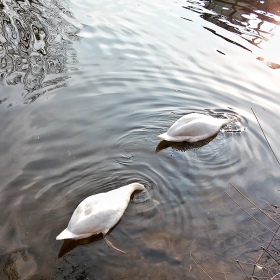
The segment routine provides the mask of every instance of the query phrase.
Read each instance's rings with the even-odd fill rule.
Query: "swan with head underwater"
[[[181,142],[186,141],[191,143],[203,140],[208,138],[218,133],[221,127],[231,122],[231,119],[225,119],[215,118],[211,116],[198,113],[191,113],[182,117],[175,122],[167,131],[167,132],[157,136],[163,140],[177,142]]]
[[[103,193],[90,196],[83,200],[76,208],[68,224],[67,228],[60,233],[56,238],[56,240],[71,239],[82,239],[93,235],[102,233],[107,244],[117,250],[124,253],[125,252],[113,246],[111,242],[106,239],[106,235],[112,227],[114,227],[119,221],[123,215],[125,210],[127,207],[132,193],[138,190],[141,191],[146,188],[140,183],[131,183],[131,184]]]

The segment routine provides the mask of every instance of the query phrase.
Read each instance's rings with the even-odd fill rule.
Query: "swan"
[[[157,136],[163,140],[177,142],[181,142],[186,141],[191,143],[206,139],[218,133],[220,129],[223,125],[227,124],[233,120],[229,119],[221,119],[215,118],[211,116],[198,113],[191,113],[182,117],[175,122],[167,131],[167,132]]]
[[[74,211],[66,229],[63,230],[56,238],[56,240],[73,239],[81,239],[89,237],[89,236],[102,233],[107,244],[124,253],[124,252],[116,248],[105,237],[109,230],[116,225],[123,215],[125,210],[127,207],[132,193],[137,190],[141,191],[145,189],[144,185],[137,183],[132,183],[130,184],[107,192],[94,195],[88,197],[81,202]]]

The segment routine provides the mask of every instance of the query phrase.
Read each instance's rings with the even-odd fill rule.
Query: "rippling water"
[[[251,243],[252,235],[258,237],[263,231],[225,194],[231,181],[261,207],[266,207],[265,202],[279,204],[279,167],[264,138],[251,109],[253,108],[275,153],[280,157],[279,139],[279,85],[280,10],[277,1],[145,1],[58,1],[40,0],[30,1],[0,0],[0,165],[1,279],[209,279],[192,260],[189,254],[215,279],[238,279],[246,279],[235,263],[236,259],[253,262],[262,250]],[[54,239],[66,226],[76,206],[87,196],[116,188],[133,181],[139,181],[147,186],[148,194],[144,197],[134,196],[120,222],[108,236],[114,245],[125,251],[126,255],[120,254],[108,247],[104,241],[91,238],[77,242],[59,242]],[[217,136],[195,144],[160,142],[157,137],[182,115],[197,112],[219,117],[227,116],[234,119],[233,125],[225,126]],[[230,193],[241,200],[231,188]]]

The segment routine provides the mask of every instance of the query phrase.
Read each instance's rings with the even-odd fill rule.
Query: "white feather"
[[[111,191],[90,196],[82,201],[75,210],[66,229],[59,234],[56,238],[57,240],[68,239],[80,239],[88,237],[92,235],[102,233],[104,236],[120,220],[130,200],[130,197],[133,192],[137,190],[144,190],[145,188],[142,184],[136,183],[130,184]]]
[[[218,133],[221,127],[232,121],[229,119],[220,119],[210,116],[197,113],[192,113],[182,117],[175,122],[167,131],[167,132],[157,136],[161,139],[168,141],[181,142],[185,141],[190,142],[195,142],[206,139]]]

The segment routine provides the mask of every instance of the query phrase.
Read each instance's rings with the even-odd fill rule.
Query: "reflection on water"
[[[255,46],[262,48],[263,42],[269,41],[277,31],[277,25],[279,25],[280,17],[279,2],[271,0],[261,1],[237,0],[223,1],[217,0],[211,1],[207,1],[188,0],[184,6],[184,8],[189,9],[200,14],[203,19],[210,22],[239,36]],[[205,27],[208,30],[217,36],[221,37],[224,39],[249,51],[252,51],[244,46],[218,33],[211,28]],[[276,63],[272,61],[267,61],[266,65],[273,69],[277,69],[280,68],[280,62]],[[274,59],[278,60],[277,51],[274,52]],[[266,59],[260,56],[259,60],[263,61]]]
[[[204,140],[193,143],[183,142],[172,142],[164,140],[161,141],[156,148],[155,152],[157,153],[167,148],[171,147],[174,149],[181,151],[187,151],[187,150],[200,148],[206,145],[214,139],[217,135],[216,135],[214,136],[213,136]]]
[[[44,93],[53,89],[66,86],[66,76],[55,77],[53,74],[57,75],[67,72],[66,65],[77,63],[76,52],[72,46],[72,40],[77,40],[77,36],[78,28],[73,25],[70,21],[73,17],[72,13],[68,10],[66,2],[62,1],[31,1],[1,0],[0,5],[0,83],[3,85],[10,85],[23,84],[27,94],[26,103],[32,102]],[[43,88],[45,88],[43,92],[30,95],[33,92]]]
[[[60,258],[64,256],[67,253],[73,250],[78,246],[80,246],[92,243],[98,241],[102,240],[103,238],[102,234],[97,234],[99,235],[94,235],[90,237],[79,240],[70,240],[68,239],[63,241],[63,243],[58,254],[58,258]],[[105,245],[105,242],[104,243]]]
[[[264,1],[250,1],[246,0],[240,1],[241,0],[223,1],[216,0],[212,1],[187,1],[185,8],[201,13],[202,18],[231,32],[237,34],[254,45],[258,46],[263,40],[267,40],[272,36],[273,32],[280,20],[280,12],[278,9],[278,3],[272,0]]]

